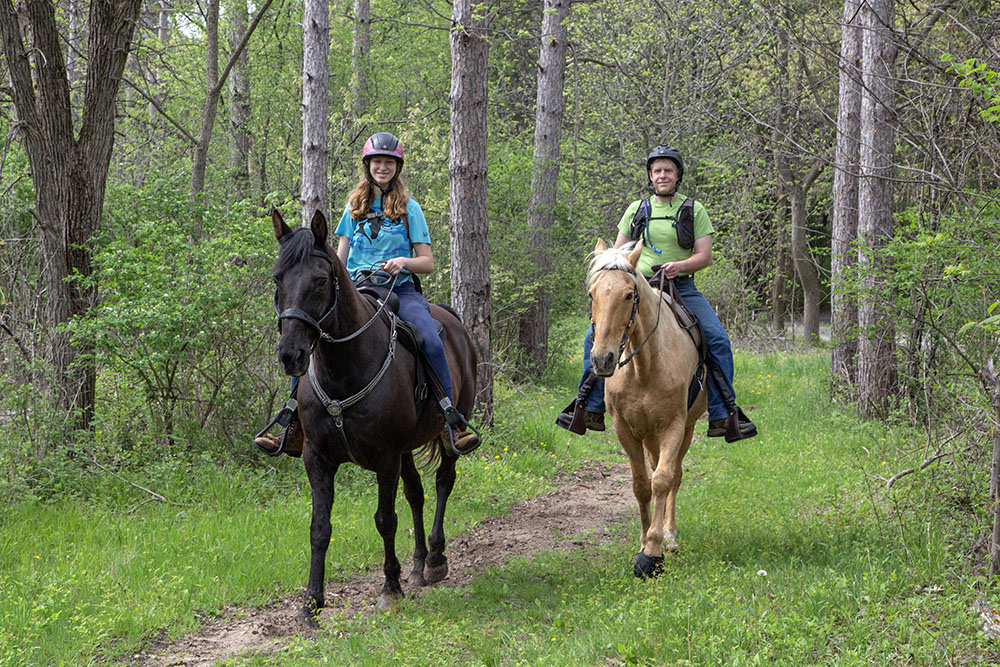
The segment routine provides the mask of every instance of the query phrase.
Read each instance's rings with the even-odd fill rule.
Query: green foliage
[[[995,123],[1000,122],[1000,86],[997,78],[999,73],[988,67],[987,63],[972,57],[967,60],[950,65],[947,71],[955,73],[959,78],[958,86],[971,90],[974,94],[983,98],[987,106],[979,111],[979,115],[988,122]],[[941,59],[945,62],[953,62],[953,58],[947,54]]]
[[[273,324],[266,284],[270,261],[275,254],[270,222],[243,204],[227,209],[190,200],[181,183],[155,179],[141,189],[111,192],[107,222],[94,252],[94,274],[89,278],[102,288],[99,305],[72,325],[76,339],[92,343],[99,368],[99,435],[127,450],[165,456],[186,446],[218,448],[225,441],[242,448],[256,404],[259,417],[264,411],[261,402],[272,384],[265,361]]]

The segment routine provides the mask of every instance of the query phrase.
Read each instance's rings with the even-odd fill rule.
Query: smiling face
[[[374,156],[369,161],[368,167],[372,178],[377,185],[384,189],[390,183],[397,173],[398,167],[398,163],[395,158],[384,156]]]
[[[656,195],[668,197],[673,195],[677,190],[679,170],[675,162],[668,158],[656,158],[650,165],[648,176],[653,186],[654,191]]]

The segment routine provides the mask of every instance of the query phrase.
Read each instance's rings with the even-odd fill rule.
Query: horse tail
[[[439,465],[445,444],[442,435],[436,437],[429,441],[413,452],[414,463],[418,470],[424,471],[435,468]]]

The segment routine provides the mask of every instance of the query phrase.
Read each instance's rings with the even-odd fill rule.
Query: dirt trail
[[[466,585],[475,574],[490,566],[504,563],[515,557],[547,550],[563,550],[584,548],[583,533],[590,540],[607,538],[616,524],[636,514],[628,466],[623,463],[610,464],[601,462],[589,464],[561,480],[556,491],[529,500],[513,508],[507,516],[487,519],[447,542],[450,576],[437,586],[456,587]],[[263,608],[226,608],[222,618],[205,627],[199,634],[172,643],[165,640],[155,641],[144,653],[135,655],[129,664],[144,667],[202,667],[249,652],[268,653],[279,650],[294,636],[311,637],[316,633],[300,621],[297,614],[302,602],[301,593]],[[346,581],[327,581],[325,614],[344,610],[350,615],[372,611],[382,576],[380,568]],[[403,574],[408,574],[410,564],[403,562]],[[418,595],[419,591],[407,588],[407,595]],[[308,564],[303,563],[303,578]]]

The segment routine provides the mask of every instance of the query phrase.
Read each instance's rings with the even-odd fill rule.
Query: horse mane
[[[313,250],[317,249],[316,238],[309,227],[298,227],[289,234],[283,236],[280,240],[280,248],[279,255],[273,270],[273,276],[278,277],[291,268],[307,260]],[[337,256],[327,243],[323,249],[332,257]]]
[[[595,254],[590,263],[587,276],[587,288],[589,289],[596,278],[601,272],[609,270],[617,270],[622,271],[631,277],[637,284],[644,281],[640,281],[636,270],[628,260],[628,256],[634,248],[635,242],[626,244],[619,248],[611,247]]]

